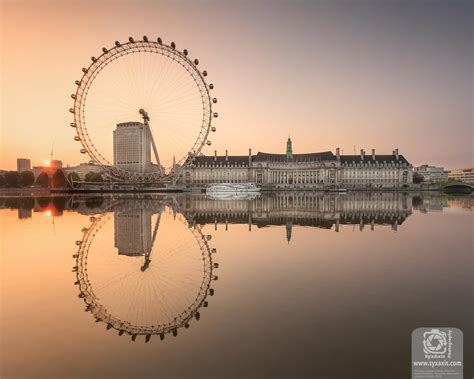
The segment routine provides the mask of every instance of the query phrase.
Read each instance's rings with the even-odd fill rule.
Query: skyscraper
[[[31,170],[31,164],[30,159],[20,158],[18,158],[17,161],[17,171],[20,172],[27,171]]]
[[[127,122],[117,124],[117,128],[113,132],[114,160],[114,166],[128,171],[143,172],[147,172],[152,169],[151,160],[151,141],[149,133],[145,125],[139,122]]]

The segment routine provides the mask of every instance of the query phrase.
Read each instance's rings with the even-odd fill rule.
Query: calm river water
[[[457,327],[464,332],[465,378],[472,372],[473,342],[473,268],[472,264],[473,198],[389,193],[331,195],[314,193],[279,193],[252,198],[211,199],[200,195],[86,196],[0,199],[1,241],[1,378],[232,378],[411,378],[411,332],[418,327]]]

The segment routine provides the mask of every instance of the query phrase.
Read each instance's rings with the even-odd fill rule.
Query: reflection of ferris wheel
[[[71,95],[75,104],[69,111],[74,114],[74,121],[70,124],[78,134],[73,138],[82,144],[81,153],[90,155],[91,163],[99,164],[112,178],[134,182],[147,182],[158,181],[173,174],[191,158],[199,154],[205,144],[210,145],[208,138],[209,132],[217,130],[211,124],[211,120],[219,115],[212,111],[212,104],[218,101],[209,94],[214,85],[205,83],[207,72],[198,70],[199,59],[189,59],[187,50],[178,51],[174,42],[169,45],[164,44],[159,37],[155,43],[144,36],[142,40],[136,42],[131,36],[128,43],[115,42],[115,46],[109,49],[103,47],[101,56],[91,58],[91,66],[82,69],[84,77],[76,81],[77,87],[76,93]]]
[[[93,314],[97,322],[104,322],[108,329],[117,329],[120,335],[128,333],[134,341],[137,335],[145,335],[147,343],[152,335],[159,335],[162,340],[167,332],[177,336],[178,327],[187,327],[193,318],[200,320],[199,307],[207,307],[206,297],[215,293],[210,286],[212,281],[218,279],[213,274],[213,269],[217,268],[217,263],[212,263],[212,254],[215,250],[209,248],[208,241],[211,237],[203,235],[199,227],[190,228],[182,214],[176,213],[170,208],[157,209],[156,202],[150,207],[118,206],[113,217],[110,213],[91,218],[91,227],[83,229],[84,235],[82,240],[77,242],[79,249],[75,255],[77,262],[75,267],[80,294],[86,305],[86,310]],[[146,226],[147,222],[156,225],[148,229],[154,237],[147,239]],[[134,235],[137,230],[134,226],[139,226],[141,231]],[[115,222],[108,222],[113,218]]]

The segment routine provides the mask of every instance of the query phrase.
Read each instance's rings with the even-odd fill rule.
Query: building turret
[[[292,146],[292,142],[290,137],[288,137],[287,144],[287,148],[286,153],[287,159],[289,159],[293,158]]]

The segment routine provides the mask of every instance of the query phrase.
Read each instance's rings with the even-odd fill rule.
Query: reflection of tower
[[[286,236],[288,243],[290,243],[292,232],[292,228],[293,224],[292,221],[287,221],[286,226]]]
[[[114,225],[115,246],[118,250],[119,255],[138,256],[142,256],[150,253],[152,246],[152,233],[151,222],[153,211],[146,209],[138,209],[134,210],[115,210]]]

